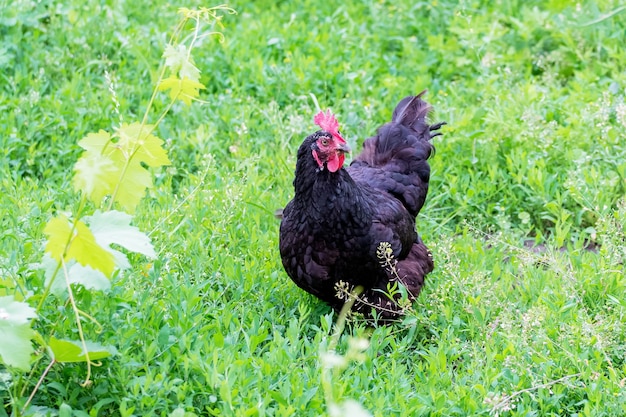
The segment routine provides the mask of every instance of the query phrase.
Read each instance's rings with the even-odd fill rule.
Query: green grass
[[[83,364],[56,365],[45,378],[27,415],[168,416],[180,408],[200,416],[315,416],[328,414],[319,361],[336,319],[328,307],[295,287],[282,269],[278,252],[278,223],[272,212],[291,199],[295,152],[302,139],[314,129],[315,100],[337,113],[345,136],[355,146],[389,118],[398,99],[426,88],[436,110],[433,120],[447,120],[444,136],[436,138],[430,194],[417,228],[433,251],[436,266],[410,317],[396,326],[372,329],[357,320],[346,329],[337,348],[344,353],[352,336],[370,339],[363,358],[333,372],[331,393],[338,402],[353,398],[374,416],[618,416],[626,414],[626,312],[624,266],[626,254],[626,71],[626,11],[618,0],[572,1],[348,1],[338,5],[319,0],[242,2],[230,4],[239,14],[224,17],[226,41],[206,40],[193,54],[207,90],[200,93],[206,104],[176,105],[157,133],[165,142],[173,166],[156,173],[156,186],[139,208],[133,223],[150,234],[159,256],[152,264],[137,256],[133,270],[115,278],[110,293],[76,291],[79,304],[102,324],[102,330],[87,321],[83,324],[90,340],[116,346],[119,354],[95,368],[91,387],[80,387],[86,372]],[[71,186],[71,168],[81,151],[76,142],[87,134],[119,123],[104,72],[111,73],[124,122],[140,118],[150,97],[167,34],[176,22],[176,7],[163,1],[111,2],[0,1],[0,291],[24,284],[37,300],[44,278],[36,266],[43,254],[43,227],[54,214],[73,210],[78,200]],[[31,375],[0,366],[0,397],[9,415],[18,413],[47,364],[38,359]],[[63,302],[49,301],[34,326],[60,337],[77,338],[71,310]]]

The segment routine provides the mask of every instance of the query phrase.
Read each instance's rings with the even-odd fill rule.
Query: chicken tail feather
[[[433,108],[421,98],[426,93],[426,89],[419,94],[415,96],[409,96],[402,99],[393,112],[392,121],[414,129],[419,132],[427,130],[429,126],[426,120],[429,113]]]

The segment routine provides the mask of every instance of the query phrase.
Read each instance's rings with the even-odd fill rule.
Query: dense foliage
[[[223,17],[225,39],[203,37],[194,50],[194,64],[202,71],[200,103],[177,102],[153,134],[164,140],[171,166],[154,170],[154,186],[137,207],[132,223],[148,234],[157,253],[154,260],[130,253],[133,268],[113,276],[108,292],[74,287],[76,303],[102,326],[83,318],[85,337],[103,346],[114,346],[117,353],[92,369],[91,385],[84,387],[85,363],[64,363],[51,367],[25,415],[183,415],[317,416],[328,412],[328,388],[337,401],[377,416],[452,415],[618,416],[626,414],[626,314],[624,260],[626,256],[626,100],[626,7],[614,0],[584,1],[351,1],[248,1],[230,4],[239,14]],[[74,211],[80,198],[73,184],[73,168],[83,151],[78,142],[89,134],[141,119],[160,75],[159,63],[178,17],[176,7],[164,1],[22,1],[0,3],[0,298],[19,293],[36,306],[46,281],[41,264],[48,221]],[[344,136],[355,147],[390,115],[398,99],[426,88],[438,120],[448,121],[443,137],[436,138],[430,194],[417,228],[433,250],[436,266],[410,317],[394,327],[369,329],[361,322],[350,323],[336,349],[356,360],[331,370],[332,385],[322,378],[320,353],[326,351],[334,318],[329,308],[296,288],[283,272],[277,250],[277,222],[272,212],[290,199],[296,148],[312,130],[316,103],[337,113]],[[36,350],[31,374],[0,364],[0,401],[7,405],[4,414],[18,414],[47,366],[45,350]],[[78,339],[72,306],[49,298],[32,324],[34,329],[51,331],[58,339]],[[349,341],[369,339],[367,350],[355,353]],[[170,103],[167,91],[154,104],[157,114]]]

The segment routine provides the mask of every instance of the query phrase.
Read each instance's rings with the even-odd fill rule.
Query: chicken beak
[[[350,146],[346,143],[340,143],[338,147],[337,148],[338,151],[342,153],[350,153],[351,151],[351,150]]]

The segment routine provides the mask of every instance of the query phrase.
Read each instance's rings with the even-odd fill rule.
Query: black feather
[[[427,118],[431,108],[422,98],[423,92],[418,95],[404,98],[396,107],[391,121],[378,129],[377,135],[366,140],[362,151],[347,169],[343,168],[334,173],[320,168],[311,155],[311,149],[321,132],[308,136],[299,148],[294,182],[295,196],[283,210],[280,231],[280,253],[286,272],[297,285],[338,309],[343,305],[343,300],[336,297],[336,285],[342,280],[352,287],[359,285],[366,287],[363,296],[368,302],[356,304],[356,309],[369,314],[373,305],[380,318],[390,319],[402,314],[403,310],[396,304],[397,296],[391,299],[385,294],[388,286],[399,280],[403,283],[412,301],[423,287],[425,275],[433,269],[432,256],[415,231],[415,219],[423,205],[427,194],[430,169],[427,161],[434,149],[429,140],[441,125],[428,125]],[[396,275],[383,267],[376,253],[380,242],[389,242],[396,262]]]
[[[396,107],[393,113],[392,122],[398,123],[418,131],[423,129],[422,125],[426,125],[426,117],[432,108],[424,101],[420,98],[426,93],[426,89],[416,96],[409,96],[403,99]]]

